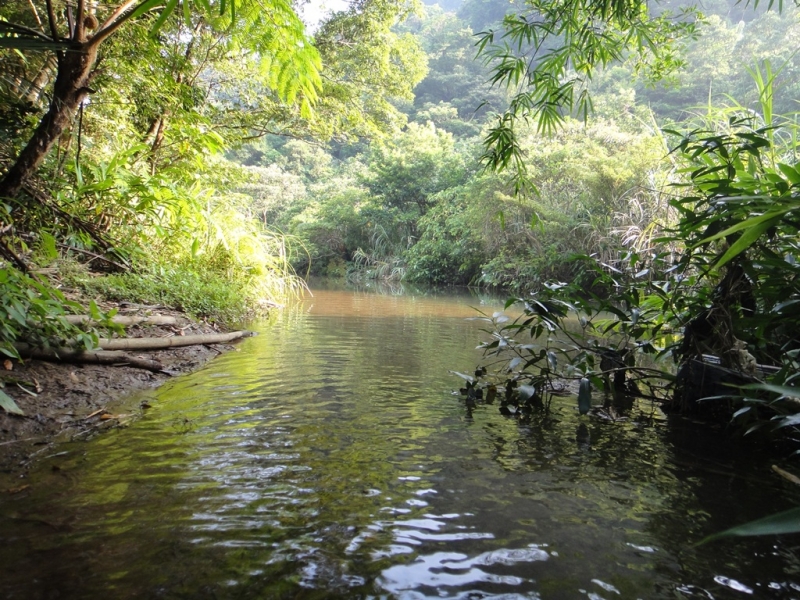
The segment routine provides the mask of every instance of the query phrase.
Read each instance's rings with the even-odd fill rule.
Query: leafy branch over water
[[[799,408],[794,391],[800,372],[797,361],[800,345],[794,333],[800,325],[800,277],[797,238],[799,224],[794,215],[800,203],[800,165],[781,157],[772,144],[772,128],[752,128],[748,121],[731,120],[727,131],[694,131],[676,146],[686,181],[677,185],[684,193],[669,202],[679,215],[676,225],[664,230],[647,251],[629,251],[613,264],[588,256],[573,257],[583,274],[571,284],[552,284],[530,297],[510,299],[505,308],[520,307],[523,314],[513,320],[503,315],[483,318],[492,323],[491,340],[482,344],[489,357],[496,358],[503,373],[501,386],[531,385],[540,394],[557,378],[586,379],[597,388],[650,396],[666,403],[672,409],[691,412],[720,412],[734,416],[739,423],[774,429],[797,423]],[[642,361],[647,356],[657,359],[671,358],[674,365],[651,366]],[[673,397],[664,395],[664,380],[673,384]]]

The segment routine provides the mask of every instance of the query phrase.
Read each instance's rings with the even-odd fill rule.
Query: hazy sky
[[[303,5],[300,14],[308,29],[311,34],[317,29],[321,20],[330,13],[345,9],[349,6],[346,0],[311,0]]]

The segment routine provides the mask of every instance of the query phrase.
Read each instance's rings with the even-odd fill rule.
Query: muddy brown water
[[[149,394],[152,408],[130,426],[86,442],[63,444],[35,470],[25,491],[0,496],[0,597],[11,599],[66,598],[590,598],[800,598],[798,537],[731,539],[694,547],[708,533],[798,504],[800,494],[769,471],[770,462],[750,445],[734,444],[727,434],[680,420],[672,422],[648,404],[638,404],[625,421],[578,415],[574,398],[556,399],[551,413],[523,425],[489,405],[468,413],[461,399],[451,393],[460,383],[448,370],[470,370],[482,359],[476,349],[482,323],[466,320],[477,306],[491,312],[503,304],[494,298],[319,289],[301,305],[255,327],[262,333],[202,369]]]

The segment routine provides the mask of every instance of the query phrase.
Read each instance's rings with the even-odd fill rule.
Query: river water
[[[797,537],[734,539],[693,547],[704,535],[800,503],[798,492],[770,472],[769,463],[752,445],[733,444],[727,434],[681,420],[670,423],[656,408],[641,402],[621,421],[577,414],[574,398],[555,399],[551,413],[522,424],[487,405],[470,412],[452,391],[460,383],[448,370],[469,371],[482,360],[475,347],[482,337],[473,306],[490,312],[502,305],[491,298],[318,289],[300,305],[253,327],[261,333],[192,375],[177,379],[147,397],[152,407],[128,427],[85,442],[66,443],[38,466],[25,493],[0,495],[0,597],[9,599],[66,598],[591,598],[800,598],[800,564]]]

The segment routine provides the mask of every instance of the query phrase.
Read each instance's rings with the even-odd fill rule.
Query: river
[[[474,307],[491,312],[502,306],[498,300],[481,296],[318,289],[300,304],[252,327],[260,333],[195,373],[175,380],[146,397],[152,407],[130,425],[88,441],[65,443],[38,465],[24,494],[0,495],[0,597],[8,599],[91,598],[532,598],[553,599],[800,598],[800,556],[797,537],[730,539],[693,547],[706,534],[795,505],[800,494],[770,471],[770,463],[753,444],[734,443],[729,434],[680,419],[669,420],[655,407],[640,401],[624,420],[578,415],[574,398],[556,398],[549,415],[540,415],[523,424],[486,405],[469,411],[454,390],[460,382],[449,370],[469,371],[482,360],[475,347],[482,338]]]

